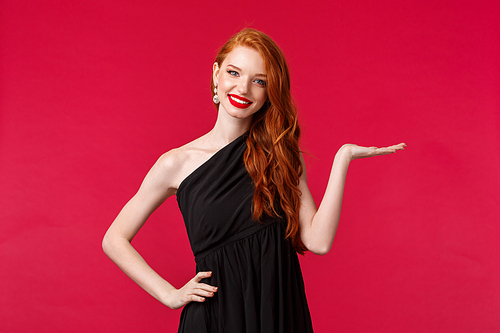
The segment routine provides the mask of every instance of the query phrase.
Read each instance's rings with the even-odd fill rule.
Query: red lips
[[[251,101],[238,95],[228,94],[229,96],[228,98],[231,104],[235,107],[242,109],[249,107],[252,103]],[[249,104],[240,103],[233,99],[234,98],[247,103]]]

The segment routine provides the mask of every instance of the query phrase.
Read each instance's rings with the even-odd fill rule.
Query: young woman
[[[245,29],[234,36],[222,47],[214,62],[212,82],[213,101],[218,111],[217,120],[212,130],[194,141],[162,155],[146,176],[138,192],[124,207],[110,227],[103,240],[104,251],[127,275],[158,300],[174,310],[184,306],[178,332],[313,332],[297,254],[306,251],[321,255],[329,252],[338,225],[347,170],[350,162],[355,159],[393,153],[406,147],[403,143],[386,148],[364,147],[349,144],[342,146],[336,154],[326,192],[318,210],[307,187],[305,167],[299,146],[300,132],[295,108],[291,100],[289,72],[283,54],[274,42],[264,33],[251,29]],[[156,273],[131,246],[131,241],[153,211],[172,195],[177,196],[195,258],[197,274],[180,289],[174,287]]]

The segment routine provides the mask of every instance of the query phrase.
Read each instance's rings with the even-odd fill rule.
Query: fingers
[[[217,287],[202,283],[200,283],[194,287],[193,292],[199,295],[207,297],[212,297],[216,293],[218,289]]]
[[[399,143],[401,144],[394,145],[387,147],[381,148],[377,148],[379,151],[384,153],[385,154],[395,153],[396,151],[400,150],[404,150],[404,149],[407,145],[404,143]]]
[[[200,272],[196,274],[196,275],[192,280],[196,282],[200,282],[202,279],[207,278],[213,275],[211,271],[203,271],[205,272]]]
[[[205,286],[193,289],[193,294],[200,296],[207,297],[213,297],[218,288],[206,285]]]
[[[213,297],[216,292],[217,292],[218,288],[204,283],[199,283],[203,279],[212,276],[212,272],[208,271],[204,271],[206,272],[201,272],[197,273],[195,277],[190,281],[188,289],[189,289],[188,293],[190,294],[190,301],[203,302],[205,301],[206,297]]]
[[[203,302],[207,299],[206,298],[199,296],[195,295],[191,295],[189,300],[187,301],[192,302]]]
[[[211,277],[213,272],[207,271],[198,273],[181,288],[173,291],[166,304],[173,309],[177,309],[191,302],[204,302],[207,297],[213,297],[218,290],[218,288],[201,282],[202,279]]]
[[[390,154],[395,153],[400,150],[404,150],[407,144],[403,143],[399,144],[380,148],[372,146],[370,147],[366,147],[350,144],[343,145],[341,149],[348,149],[350,156],[350,160],[373,157],[375,156],[386,155]]]
[[[396,152],[396,150],[395,149],[387,148],[377,148],[375,156],[376,155],[386,155],[391,154]]]

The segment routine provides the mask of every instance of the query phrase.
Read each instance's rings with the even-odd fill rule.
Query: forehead
[[[264,61],[262,57],[258,51],[252,48],[244,46],[238,46],[229,53],[226,57],[221,66],[233,65],[238,67],[242,69],[246,69],[254,71],[261,73],[265,73],[265,66]]]

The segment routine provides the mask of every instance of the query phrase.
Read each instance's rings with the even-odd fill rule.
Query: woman
[[[158,300],[174,310],[184,306],[178,332],[313,332],[297,254],[306,251],[321,255],[329,252],[338,225],[347,168],[353,159],[389,154],[405,148],[403,143],[385,148],[344,145],[336,154],[327,188],[321,206],[317,209],[307,186],[305,168],[299,147],[300,132],[295,108],[291,100],[289,72],[283,54],[267,35],[252,29],[245,29],[234,36],[222,47],[213,66],[212,86],[214,103],[218,112],[216,124],[210,132],[187,144],[162,155],[146,176],[138,192],[124,207],[108,230],[103,241],[104,251],[127,275]],[[176,195],[185,223],[196,262],[197,275],[179,289],[175,288],[156,273],[129,243],[154,210],[172,195]]]

